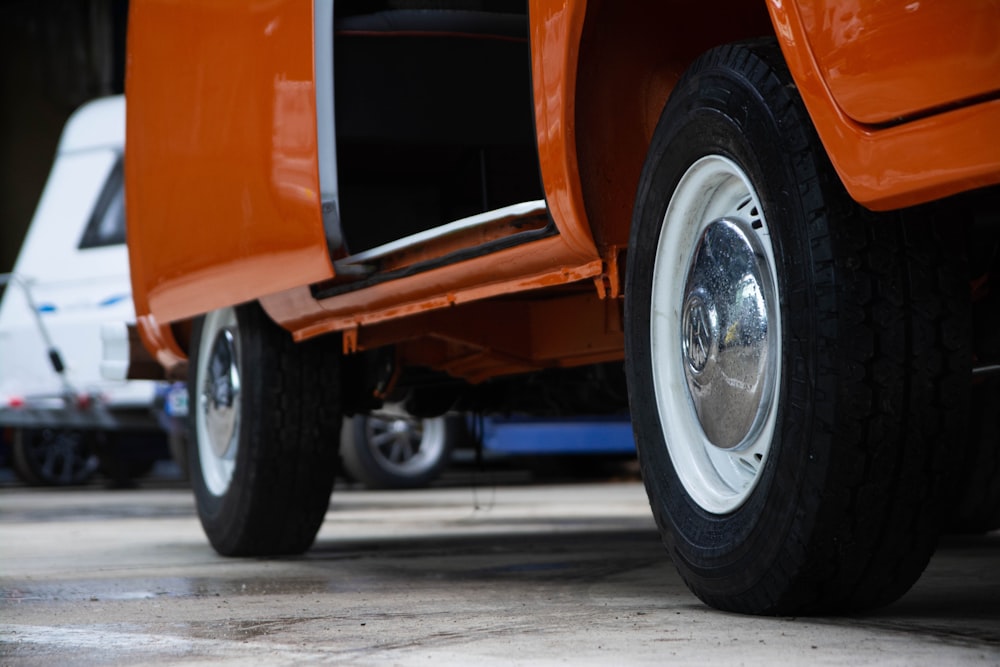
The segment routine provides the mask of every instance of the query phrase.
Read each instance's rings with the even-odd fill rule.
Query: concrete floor
[[[216,556],[202,536],[189,491],[176,483],[120,492],[101,489],[42,491],[7,485],[0,489],[0,665],[242,665],[626,665],[635,664],[1000,665],[1000,534],[947,541],[918,585],[898,603],[875,614],[849,618],[748,618],[711,611],[689,594],[660,547],[641,485],[634,481],[539,485],[481,483],[476,486],[390,493],[337,488],[315,547],[305,557],[274,560],[230,560]]]

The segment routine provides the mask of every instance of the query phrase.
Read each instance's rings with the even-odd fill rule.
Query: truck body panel
[[[711,8],[674,3],[531,0],[527,14],[453,11],[443,29],[426,28],[428,12],[361,10],[349,3],[337,6],[329,31],[315,21],[326,14],[307,1],[198,3],[155,1],[134,6],[130,15],[128,175],[132,277],[139,330],[154,355],[168,367],[183,368],[187,344],[185,322],[214,308],[259,299],[269,314],[299,339],[345,331],[348,350],[367,349],[370,341],[402,343],[425,359],[410,335],[392,341],[393,320],[445,309],[427,338],[474,338],[462,308],[473,301],[528,294],[595,310],[605,321],[604,331],[620,330],[620,317],[611,309],[579,300],[580,291],[612,298],[621,297],[619,269],[626,257],[629,217],[639,172],[660,108],[686,64],[712,43],[776,33],[820,137],[850,194],[873,210],[909,206],[1000,181],[1000,160],[996,156],[1000,111],[996,93],[996,40],[989,42],[997,3],[974,1],[953,12],[895,2],[857,9],[815,0],[722,3]],[[395,91],[366,91],[422,70],[394,68],[403,55],[442,68],[439,53],[521,58],[523,42],[531,79],[523,93],[534,127],[519,151],[531,144],[546,212],[497,218],[452,234],[453,221],[507,209],[486,202],[474,207],[441,203],[453,193],[423,187],[424,171],[451,172],[459,162],[437,164],[438,153],[452,148],[433,147],[434,110],[424,112],[420,97],[398,97],[401,110],[353,109],[351,103],[372,104]],[[591,357],[620,358],[603,333],[573,353],[573,337],[557,326],[547,334],[546,349],[568,346],[565,360],[522,346],[511,362],[466,366],[464,377],[479,379],[541,365],[582,363]],[[336,136],[339,198],[332,231],[320,190],[319,128]],[[317,115],[316,53],[334,52],[337,112],[332,119]],[[493,129],[501,118],[484,111],[469,124],[484,166],[503,139]],[[425,83],[450,103],[480,113],[459,83],[429,75]],[[352,261],[351,238],[369,238],[360,255],[398,238],[404,251],[380,255],[375,262]],[[517,67],[492,72],[507,92],[489,103],[518,105]],[[428,220],[410,228],[398,221],[400,211],[428,209]],[[470,351],[463,345],[439,364],[455,369]],[[951,77],[957,58],[975,62]],[[371,61],[380,48],[387,52],[384,63]],[[464,127],[446,130],[465,141]],[[970,35],[964,42],[944,38],[958,33]]]

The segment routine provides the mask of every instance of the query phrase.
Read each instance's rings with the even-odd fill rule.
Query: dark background
[[[23,238],[32,217],[53,160],[62,128],[72,111],[90,99],[123,92],[127,14],[128,0],[0,0],[0,274],[11,271]]]

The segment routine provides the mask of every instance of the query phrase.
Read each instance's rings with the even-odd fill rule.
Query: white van
[[[0,438],[7,441],[15,471],[27,482],[42,484],[74,484],[86,481],[100,467],[113,476],[131,476],[152,464],[147,447],[122,446],[125,439],[164,437],[152,410],[159,384],[153,381],[114,381],[101,378],[101,326],[108,321],[134,321],[125,230],[123,171],[125,104],[123,96],[95,100],[78,109],[66,123],[49,177],[12,273],[0,277],[6,285],[0,305]]]

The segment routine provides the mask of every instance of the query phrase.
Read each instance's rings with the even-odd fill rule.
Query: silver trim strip
[[[317,126],[317,150],[322,219],[328,244],[332,248],[343,247],[343,236],[340,224],[339,207],[338,175],[335,142],[335,128],[333,40],[334,12],[333,0],[314,0],[314,61]]]
[[[984,377],[1000,375],[1000,364],[986,364],[982,365],[973,366],[972,373],[973,377]]]
[[[372,261],[415,246],[504,219],[525,217],[544,213],[548,210],[544,199],[515,204],[457,220],[438,227],[432,228],[350,256],[335,262],[335,266],[350,266]]]

